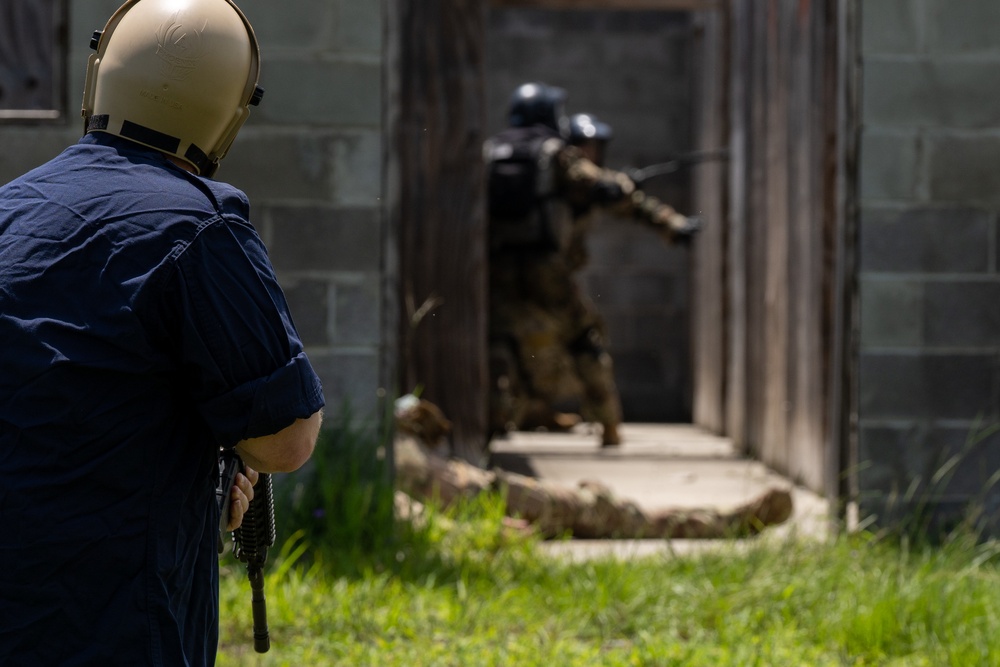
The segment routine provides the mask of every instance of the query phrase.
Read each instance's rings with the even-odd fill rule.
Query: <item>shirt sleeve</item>
[[[205,227],[177,259],[174,295],[179,339],[175,343],[185,390],[220,445],[232,445],[243,439],[271,435],[299,419],[308,417],[323,407],[322,385],[306,356],[261,239],[248,222],[221,217]]]

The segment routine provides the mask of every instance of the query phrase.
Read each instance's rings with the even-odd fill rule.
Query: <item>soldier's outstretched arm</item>
[[[578,147],[568,145],[558,154],[558,162],[560,181],[559,188],[567,202],[576,210],[584,210],[594,207],[613,209],[628,199],[635,189],[635,184],[624,173],[605,169],[588,159]]]
[[[653,226],[658,230],[669,243],[680,244],[688,244],[701,229],[703,224],[701,218],[696,216],[686,216],[677,212],[671,207],[662,203],[654,214]]]
[[[623,172],[602,168],[588,159],[576,147],[567,147],[558,155],[564,181],[562,189],[568,202],[579,211],[595,206],[603,208],[616,215],[635,219],[650,226],[662,234],[667,241],[673,243],[686,243],[702,228],[700,219],[682,215],[668,205],[644,192]]]
[[[688,243],[702,227],[702,222],[700,218],[683,215],[657,198],[646,194],[642,189],[634,188],[626,198],[614,205],[613,210],[617,214],[635,219],[651,227],[661,234],[668,243]]]

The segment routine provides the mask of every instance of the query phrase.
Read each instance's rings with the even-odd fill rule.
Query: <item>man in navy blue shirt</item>
[[[322,387],[305,354],[261,240],[249,221],[249,204],[242,191],[210,179],[261,91],[256,87],[260,54],[249,22],[230,0],[129,0],[94,40],[83,110],[88,133],[59,156],[0,189],[0,527],[0,665],[213,665],[218,639],[218,510],[215,500],[219,447],[235,447],[249,468],[232,489],[232,529],[246,509],[257,472],[294,471],[310,457],[321,424]]]

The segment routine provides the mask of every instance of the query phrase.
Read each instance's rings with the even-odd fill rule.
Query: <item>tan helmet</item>
[[[250,23],[232,0],[129,0],[116,11],[102,32],[95,33],[91,45],[96,51],[89,59],[82,111],[86,132],[101,131],[117,135],[184,160],[205,176],[212,177],[249,114],[249,106],[258,104],[264,91],[257,85],[260,67],[259,47]]]

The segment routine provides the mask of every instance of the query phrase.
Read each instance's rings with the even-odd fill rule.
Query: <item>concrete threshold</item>
[[[727,510],[750,500],[775,487],[791,489],[795,509],[790,520],[778,526],[769,527],[759,537],[736,540],[554,540],[542,544],[544,552],[572,559],[606,557],[633,558],[658,554],[671,555],[747,546],[762,539],[814,538],[823,539],[830,535],[828,501],[815,492],[800,486],[761,463],[739,454],[729,439],[712,434],[696,426],[685,424],[651,424],[629,423],[621,427],[623,444],[616,447],[600,448],[598,434],[584,424],[567,433],[517,432],[491,442],[493,464],[503,468],[573,487],[586,480],[596,480],[611,488],[617,496],[631,500],[646,510],[709,508]]]

